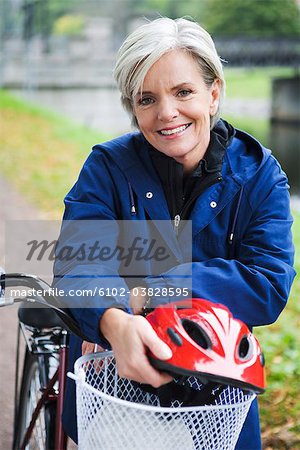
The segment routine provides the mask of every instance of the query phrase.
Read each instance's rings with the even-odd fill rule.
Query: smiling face
[[[184,166],[186,172],[192,171],[203,157],[209,144],[210,134],[210,117],[216,113],[220,94],[220,84],[218,79],[209,88],[204,81],[198,64],[190,54],[182,50],[173,50],[160,58],[150,69],[145,77],[142,89],[133,100],[133,111],[141,131],[149,143],[155,148],[166,155],[172,157]]]

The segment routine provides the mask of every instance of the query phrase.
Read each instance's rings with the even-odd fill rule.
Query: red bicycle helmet
[[[195,376],[206,382],[215,382],[234,386],[259,393],[265,392],[264,358],[258,341],[243,322],[234,318],[227,307],[202,299],[192,299],[160,306],[146,316],[146,318],[158,335],[172,350],[172,357],[168,360],[164,361],[157,359],[151,352],[149,356],[152,363],[156,368],[176,375]]]

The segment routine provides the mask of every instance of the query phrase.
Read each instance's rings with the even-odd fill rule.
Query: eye
[[[186,97],[191,94],[192,91],[188,89],[181,89],[178,93],[177,95],[180,97]]]
[[[142,97],[138,100],[138,104],[142,106],[148,106],[148,105],[153,103],[155,101],[150,97]]]

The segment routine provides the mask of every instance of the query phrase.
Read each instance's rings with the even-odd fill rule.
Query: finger
[[[83,341],[82,346],[82,355],[86,354],[88,343],[87,341]]]
[[[137,358],[129,365],[127,360],[117,360],[117,370],[121,378],[125,378],[133,380],[140,383],[149,384],[154,387],[158,387],[171,381],[172,381],[172,377],[168,374],[157,371],[154,367],[152,367],[146,355],[144,354],[139,354]]]
[[[121,349],[113,347],[117,366],[117,372],[121,378],[127,378],[142,383],[148,383],[155,387],[162,385],[171,381],[172,377],[155,369],[151,364],[147,356],[147,349],[141,338],[140,337],[132,343],[127,347],[131,350],[125,352]]]
[[[142,383],[146,383],[151,385],[154,387],[158,387],[162,385],[170,382],[173,378],[169,375],[165,373],[161,372],[160,372],[153,367],[150,363],[146,355],[144,355],[144,358],[140,358],[139,365],[139,381]]]
[[[140,315],[142,313],[143,309],[142,307],[133,306],[132,309],[134,315]]]
[[[134,314],[136,315],[141,313],[144,305],[147,300],[146,296],[141,294],[140,291],[142,288],[138,286],[133,289],[135,290],[131,290],[129,301],[129,304]]]
[[[83,341],[82,346],[82,353],[83,355],[92,353],[94,352],[94,348],[95,344],[85,341]]]
[[[167,360],[171,358],[172,356],[172,352],[169,346],[160,339],[157,335],[149,323],[149,327],[145,327],[142,338],[144,343],[155,356],[159,359],[163,360]],[[146,323],[148,324],[147,320]]]

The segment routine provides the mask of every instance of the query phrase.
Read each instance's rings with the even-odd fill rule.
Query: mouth
[[[158,133],[163,136],[170,136],[181,133],[187,129],[191,124],[192,123],[187,123],[189,124],[180,125],[176,127],[172,128],[169,128],[158,130]]]

